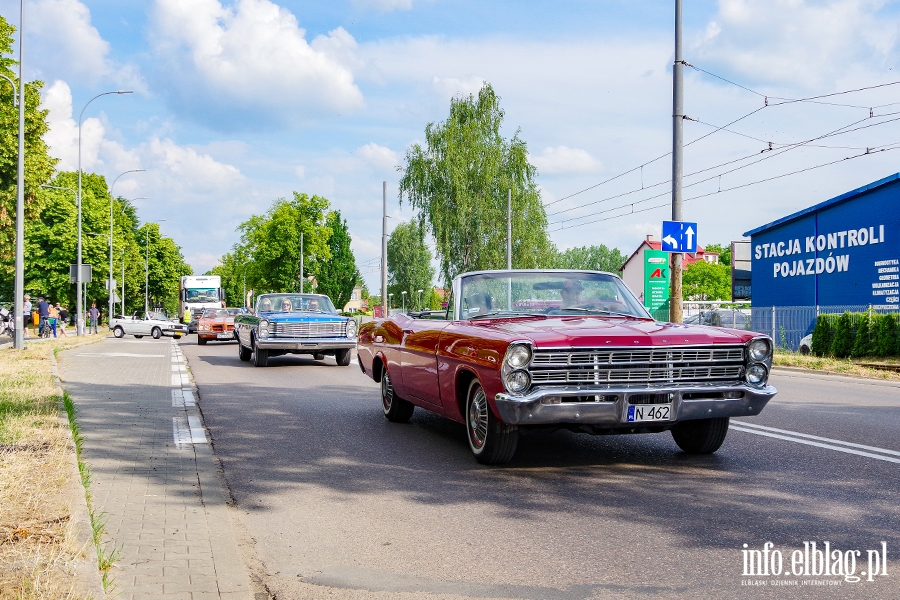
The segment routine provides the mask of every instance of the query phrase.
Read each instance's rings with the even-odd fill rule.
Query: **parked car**
[[[204,345],[211,341],[236,341],[234,329],[234,320],[236,316],[244,312],[242,308],[204,308],[198,319],[197,324],[198,344]]]
[[[777,390],[767,384],[774,343],[763,334],[700,325],[662,324],[654,320],[617,275],[592,271],[556,270],[466,272],[453,280],[448,314],[444,321],[401,314],[364,324],[360,329],[357,350],[361,371],[381,384],[382,409],[388,421],[408,422],[416,406],[465,424],[469,447],[479,463],[498,464],[511,460],[515,452],[520,429],[562,429],[593,434],[626,433],[657,433],[669,430],[683,452],[701,454],[715,452],[725,440],[730,417],[758,415]]]
[[[749,315],[737,309],[718,309],[706,310],[687,318],[682,321],[686,324],[697,324],[745,330],[749,329],[751,320]]]
[[[807,355],[811,353],[812,334],[808,334],[800,340],[798,347],[799,354]]]
[[[267,366],[269,358],[286,354],[308,354],[321,361],[326,355],[334,355],[339,366],[350,365],[352,349],[356,346],[357,324],[354,319],[340,315],[328,296],[315,294],[278,293],[259,295],[254,312],[237,315],[234,320],[240,360],[249,361],[252,357],[255,365],[261,367]]]
[[[139,317],[137,312],[130,316],[115,316],[110,323],[109,326],[116,338],[121,338],[127,335],[132,335],[136,338],[141,338],[148,334],[156,340],[164,336],[171,336],[177,339],[187,334],[187,327],[176,320],[169,319],[163,311],[150,311],[143,318]]]

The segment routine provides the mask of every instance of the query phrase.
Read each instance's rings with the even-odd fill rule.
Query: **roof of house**
[[[622,271],[628,263],[646,247],[653,250],[662,250],[662,241],[648,240],[645,239],[621,266],[619,270]],[[707,254],[713,254],[718,255],[718,253],[709,253],[704,250],[704,248],[698,245],[697,248],[697,252],[692,254],[684,254],[682,265],[686,267],[691,264],[700,260],[704,260],[703,256]]]
[[[779,226],[807,215],[818,210],[850,200],[879,188],[892,184],[900,180],[900,172],[884,178],[838,196],[789,215],[744,233],[743,236],[750,236],[771,228]]]

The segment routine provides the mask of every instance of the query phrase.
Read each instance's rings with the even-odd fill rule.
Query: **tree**
[[[683,274],[683,297],[690,300],[731,300],[731,269],[727,265],[708,263],[700,259],[686,268]]]
[[[327,260],[331,254],[327,243],[332,232],[326,223],[326,212],[330,204],[326,198],[294,192],[292,200],[277,199],[265,215],[254,215],[238,227],[242,235],[232,252],[248,258],[247,284],[257,293],[293,291],[300,290],[299,274],[300,260],[300,233],[303,232],[304,277],[316,272],[318,260]],[[303,290],[308,291],[310,283],[304,282]]]
[[[851,329],[851,318],[849,312],[844,312],[837,321],[831,347],[831,354],[837,358],[845,358],[849,356],[853,348],[853,339]]]
[[[590,246],[574,247],[562,252],[555,250],[554,268],[567,269],[599,270],[618,274],[627,257],[615,248],[611,249],[602,244],[598,246]]]
[[[431,265],[432,255],[425,243],[425,230],[421,222],[415,221],[408,223],[402,223],[395,228],[387,242],[388,292],[394,294],[395,301],[400,300],[403,291],[407,292],[407,307],[420,308],[418,290],[423,290],[423,295],[433,287],[434,270]],[[423,302],[427,299],[423,297]]]
[[[8,82],[0,79],[0,297],[12,298],[14,285],[18,155],[18,108],[13,106],[13,91]],[[48,111],[39,109],[40,91],[44,82],[36,81],[25,84],[25,183],[24,204],[26,224],[39,216],[45,195],[39,186],[47,182],[53,175],[56,160],[50,157],[43,136],[48,129],[47,119]],[[20,83],[12,67],[18,63],[11,59],[14,27],[0,16],[0,73],[11,79],[18,87]]]
[[[704,247],[705,252],[713,252],[719,254],[719,263],[728,266],[732,266],[731,251],[731,246],[729,245],[711,244]]]
[[[851,356],[855,358],[869,356],[871,352],[870,317],[867,313],[860,317],[855,340],[852,349]]]
[[[316,292],[329,296],[338,310],[342,310],[350,299],[354,287],[360,279],[354,255],[350,247],[351,239],[348,229],[346,220],[342,219],[340,211],[335,210],[328,213],[325,224],[331,233],[327,242],[329,253],[329,257],[319,260],[315,271],[318,284]]]
[[[504,114],[493,88],[486,83],[476,96],[456,97],[451,100],[450,115],[444,123],[428,123],[425,131],[426,145],[414,144],[407,150],[400,185],[401,203],[404,194],[435,241],[445,283],[458,273],[471,270],[505,268],[506,262],[507,190],[512,190],[513,217],[512,221],[513,267],[536,267],[552,265],[552,246],[546,234],[547,218],[534,178],[538,172],[527,160],[527,145],[519,136],[519,131],[508,141],[500,133]]]

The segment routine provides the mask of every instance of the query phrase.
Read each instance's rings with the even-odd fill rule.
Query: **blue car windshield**
[[[257,313],[286,312],[306,312],[329,313],[338,313],[328,297],[323,295],[309,294],[263,294],[257,300]]]

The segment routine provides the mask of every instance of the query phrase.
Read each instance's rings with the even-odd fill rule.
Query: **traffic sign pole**
[[[682,0],[675,0],[675,59],[673,67],[673,128],[672,177],[672,221],[682,221],[683,129],[683,70],[682,45]],[[682,268],[683,256],[680,252],[672,253],[670,307],[670,322],[679,323],[683,321],[682,302]]]

